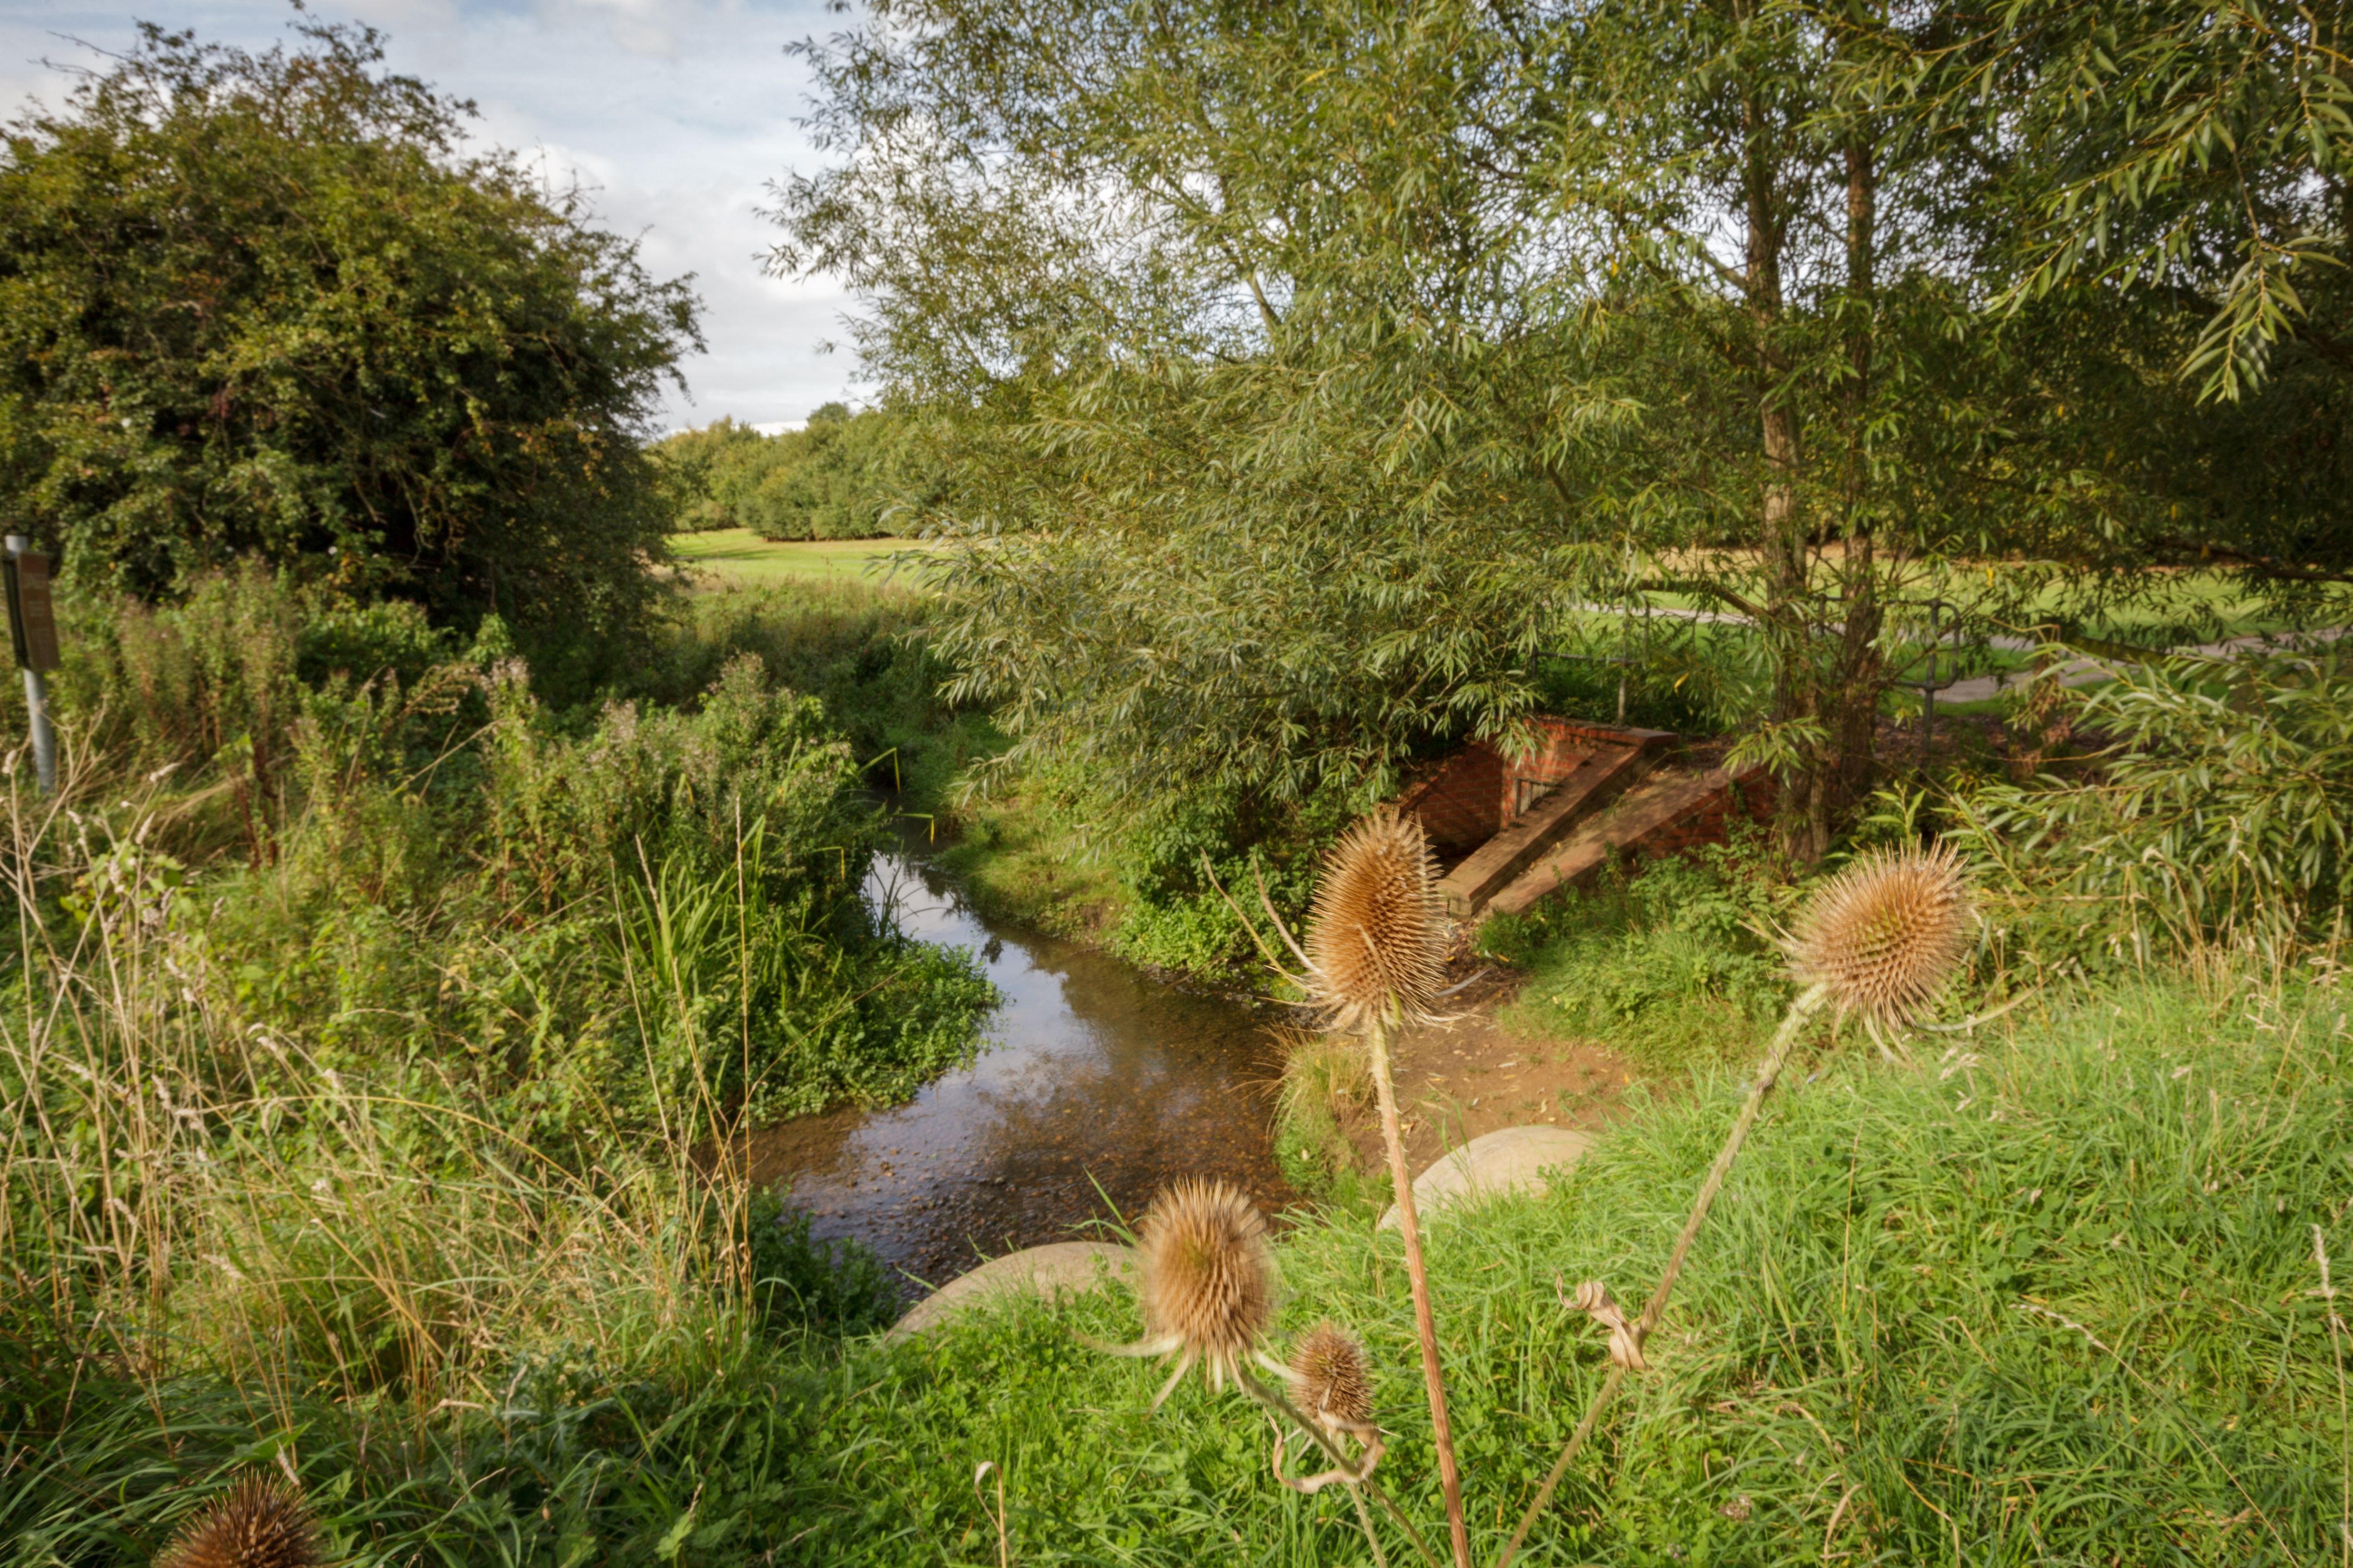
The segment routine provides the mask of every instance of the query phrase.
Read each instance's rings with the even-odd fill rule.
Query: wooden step
[[[1719,768],[1698,772],[1679,768],[1662,770],[1622,796],[1606,812],[1585,820],[1549,854],[1537,860],[1487,900],[1485,913],[1521,913],[1548,895],[1586,881],[1605,866],[1630,854],[1665,854],[1683,847],[1684,819],[1723,813],[1728,786],[1765,783],[1763,768],[1746,769],[1737,780]]]
[[[1646,774],[1657,760],[1658,750],[1646,746],[1603,746],[1577,764],[1566,777],[1449,873],[1439,884],[1449,913],[1460,920],[1479,915],[1495,895],[1523,875],[1595,810]]]

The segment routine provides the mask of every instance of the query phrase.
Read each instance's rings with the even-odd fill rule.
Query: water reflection
[[[1184,1174],[1225,1176],[1272,1208],[1293,1197],[1271,1161],[1267,1082],[1275,1075],[1265,1016],[1240,1003],[1171,987],[1119,961],[1079,945],[980,921],[935,871],[907,857],[879,858],[865,891],[921,940],[974,950],[1007,1001],[992,1019],[985,1051],[970,1068],[944,1077],[906,1105],[799,1119],[754,1135],[750,1147],[754,1179],[791,1184],[795,1202],[813,1210],[819,1236],[855,1236],[916,1279],[937,1284],[987,1255],[1071,1237],[1083,1223],[1116,1210],[1133,1216],[1168,1179]]]

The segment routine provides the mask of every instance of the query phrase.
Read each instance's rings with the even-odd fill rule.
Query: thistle
[[[1197,1361],[1202,1363],[1211,1389],[1221,1389],[1228,1379],[1237,1378],[1272,1320],[1277,1280],[1263,1217],[1245,1195],[1225,1182],[1185,1180],[1162,1192],[1145,1215],[1138,1232],[1145,1337],[1113,1353],[1177,1357],[1174,1370],[1151,1404],[1155,1412]]]
[[[1407,1019],[1424,1017],[1438,994],[1448,931],[1426,837],[1419,820],[1384,806],[1354,825],[1334,847],[1314,901],[1312,926],[1303,955],[1309,966],[1309,988],[1335,1027],[1362,1029],[1366,1039],[1415,1310],[1438,1466],[1456,1568],[1472,1568],[1459,1473],[1442,1378],[1434,1319],[1389,1058],[1390,1031]]]
[[[1434,998],[1443,966],[1446,943],[1443,901],[1438,891],[1426,837],[1419,820],[1385,807],[1354,824],[1331,850],[1314,900],[1306,949],[1313,989],[1335,1026],[1350,1030],[1401,1021],[1419,1015]]]
[[[182,1531],[156,1561],[156,1568],[317,1568],[320,1559],[314,1524],[297,1488],[268,1476],[250,1473],[227,1494]]]
[[[1353,1336],[1327,1319],[1320,1321],[1295,1343],[1286,1373],[1297,1408],[1288,1414],[1303,1415],[1322,1432],[1320,1439],[1329,1451],[1337,1449],[1345,1435],[1362,1444],[1362,1456],[1353,1466],[1343,1464],[1321,1474],[1294,1479],[1285,1471],[1282,1424],[1276,1419],[1272,1463],[1277,1479],[1292,1489],[1309,1495],[1335,1481],[1345,1485],[1377,1568],[1386,1568],[1387,1560],[1362,1493],[1384,1452],[1378,1427],[1374,1424],[1370,1380],[1364,1348]]]
[[[1627,1375],[1646,1369],[1641,1347],[1660,1321],[1694,1241],[1804,1026],[1826,1004],[1860,1016],[1876,1037],[1878,1025],[1909,1023],[1933,1002],[1966,952],[1970,909],[1961,862],[1949,848],[1915,849],[1874,853],[1828,882],[1810,900],[1788,945],[1793,974],[1806,987],[1792,1003],[1767,1052],[1726,1140],[1704,1178],[1658,1284],[1639,1317],[1630,1324],[1601,1281],[1580,1285],[1575,1305],[1609,1330],[1611,1368],[1497,1561],[1497,1568],[1509,1568],[1528,1531]]]
[[[1840,1012],[1858,1014],[1873,1024],[1901,1025],[1915,1020],[1932,1004],[1968,949],[1971,912],[1961,862],[1953,849],[1941,847],[1932,850],[1878,851],[1848,868],[1822,888],[1807,907],[1788,950],[1796,974],[1802,983],[1822,985]]]
[[[1302,1409],[1328,1428],[1359,1434],[1372,1429],[1373,1410],[1370,1384],[1364,1349],[1349,1333],[1326,1319],[1319,1322],[1294,1345],[1288,1370],[1295,1399]]]

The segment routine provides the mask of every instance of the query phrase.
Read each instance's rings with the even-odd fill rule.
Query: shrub
[[[36,111],[9,128],[0,167],[0,447],[8,455],[0,486],[14,524],[59,551],[67,575],[82,588],[168,596],[240,556],[298,570],[352,594],[412,597],[445,624],[505,614],[538,646],[601,641],[642,621],[654,605],[647,557],[660,551],[666,503],[638,439],[681,357],[699,338],[691,289],[646,274],[633,242],[597,229],[581,197],[556,194],[513,155],[467,148],[470,106],[382,68],[382,40],[374,31],[298,21],[299,48],[252,54],[146,26],[133,48],[75,87],[58,111]]]
[[[777,1194],[764,1192],[752,1195],[744,1217],[754,1306],[771,1332],[810,1331],[842,1337],[863,1335],[887,1328],[902,1313],[899,1288],[890,1269],[871,1250],[853,1239],[818,1239],[812,1236],[813,1216],[807,1211],[789,1207]]]
[[[1948,796],[1953,837],[1979,862],[1982,879],[2002,900],[1994,913],[2010,956],[2039,965],[2134,961],[2209,946],[2306,939],[2328,930],[2353,890],[2348,832],[2353,821],[2353,686],[2335,649],[2322,656],[2253,654],[2231,662],[2190,658],[2116,668],[2114,680],[2079,696],[2074,727],[2108,737],[2110,748],[2070,777],[2049,773],[2028,784],[1989,783]]]

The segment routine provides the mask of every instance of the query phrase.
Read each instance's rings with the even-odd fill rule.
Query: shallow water
[[[1182,1175],[1220,1176],[1238,1184],[1271,1210],[1293,1198],[1271,1159],[1270,1085],[1279,1069],[1269,1033],[1276,1011],[1168,984],[1098,951],[977,918],[939,872],[909,856],[880,857],[865,889],[870,901],[894,908],[902,927],[920,940],[974,950],[1007,1001],[991,1018],[981,1056],[901,1106],[797,1119],[753,1135],[749,1151],[755,1181],[789,1184],[792,1202],[814,1212],[816,1235],[858,1237],[914,1279],[936,1286],[987,1258],[1028,1246],[1097,1234],[1086,1223],[1121,1213],[1132,1219],[1165,1183]]]

